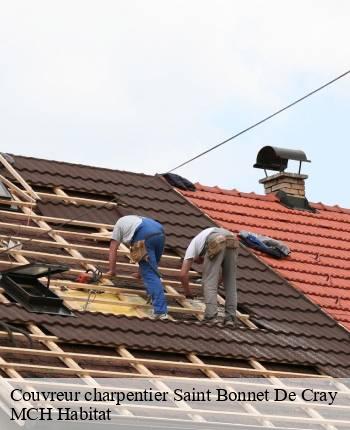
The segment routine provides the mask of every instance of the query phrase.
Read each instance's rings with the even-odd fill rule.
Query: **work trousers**
[[[165,239],[164,232],[162,225],[151,219],[147,218],[143,218],[142,222],[136,231],[130,244],[140,240],[145,240],[145,243],[148,257],[139,262],[139,269],[141,277],[145,285],[148,294],[151,298],[154,311],[155,314],[162,314],[167,313],[167,305],[163,287],[158,270],[158,265],[160,261],[164,248]]]
[[[238,249],[232,249],[224,248],[212,259],[210,259],[205,251],[202,275],[202,279],[204,298],[206,306],[204,318],[206,319],[210,319],[217,316],[218,310],[217,301],[218,285],[220,281],[221,273],[222,273],[223,282],[225,293],[225,318],[229,318],[236,319],[237,299],[236,276]],[[224,229],[216,228],[207,238],[207,242],[217,236],[222,235],[228,236],[233,234]]]

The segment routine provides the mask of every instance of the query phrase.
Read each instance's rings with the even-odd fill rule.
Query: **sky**
[[[0,151],[10,153],[152,174],[166,172],[187,159],[231,136],[344,72],[350,69],[350,1],[344,0],[94,0],[22,0],[0,0]],[[306,183],[307,197],[312,201],[349,207],[350,157],[350,74],[343,79],[300,104],[176,172],[195,182],[248,192],[263,193],[263,186],[257,182],[265,173],[252,167],[259,149],[267,145],[304,150],[311,162],[302,169],[309,177]],[[291,162],[288,170],[296,173],[297,166]]]

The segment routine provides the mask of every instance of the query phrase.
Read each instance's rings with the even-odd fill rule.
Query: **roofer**
[[[158,270],[158,265],[164,249],[165,238],[163,226],[153,219],[134,215],[122,216],[116,223],[112,235],[109,253],[109,270],[107,275],[116,275],[116,269],[117,253],[120,242],[130,246],[130,251],[131,259],[139,264],[139,275],[142,279],[145,285],[147,292],[151,299],[153,307],[152,319],[168,319],[167,310],[167,305],[163,287]]]
[[[218,286],[222,277],[225,291],[225,312],[224,325],[235,325],[237,302],[236,279],[236,270],[239,241],[232,233],[225,229],[213,227],[214,228],[208,228],[199,233],[190,243],[186,251],[181,271],[181,281],[187,297],[192,296],[189,286],[189,272],[193,262],[203,264],[202,277],[202,282],[205,304],[206,305],[204,317],[204,321],[218,322],[218,313],[217,298]]]

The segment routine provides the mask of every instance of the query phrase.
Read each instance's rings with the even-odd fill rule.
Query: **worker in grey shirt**
[[[136,255],[139,266],[139,273],[146,287],[148,294],[152,301],[153,309],[152,318],[164,320],[168,319],[166,298],[164,292],[164,288],[162,284],[158,270],[158,265],[164,249],[165,236],[163,226],[153,219],[134,215],[127,215],[119,219],[115,225],[112,235],[109,254],[109,271],[106,275],[115,276],[116,272],[117,251],[120,243],[131,245],[131,256]],[[132,247],[136,252],[133,253]]]
[[[218,322],[218,311],[217,300],[218,286],[222,277],[225,291],[225,312],[224,325],[235,325],[237,302],[236,279],[236,273],[238,249],[238,240],[232,233],[225,229],[213,227],[214,228],[208,228],[199,233],[190,243],[186,251],[180,275],[183,288],[187,297],[192,296],[189,286],[189,272],[193,262],[203,264],[202,277],[202,282],[205,304],[206,305],[204,317],[205,321]]]

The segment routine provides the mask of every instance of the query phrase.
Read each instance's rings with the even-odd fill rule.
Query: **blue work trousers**
[[[140,240],[145,240],[148,257],[139,262],[139,270],[147,291],[152,300],[153,309],[155,314],[162,314],[167,313],[167,305],[163,287],[158,270],[158,265],[160,261],[164,248],[165,237],[163,228],[161,224],[149,218],[143,218],[142,222],[136,231],[132,239],[131,244]]]

